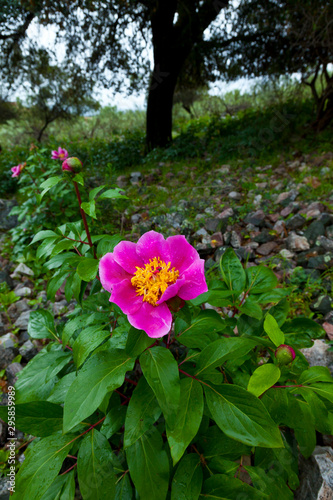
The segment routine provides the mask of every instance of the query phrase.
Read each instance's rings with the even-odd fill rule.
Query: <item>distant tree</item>
[[[209,42],[208,50],[210,63],[214,69],[230,80],[235,80],[240,77],[277,76],[297,73],[301,75],[302,82],[310,87],[316,104],[316,116],[313,125],[317,130],[322,130],[333,120],[333,75],[329,68],[333,61],[333,0],[241,0],[234,12],[230,12],[231,36],[222,38],[219,34],[215,34]]]
[[[27,70],[25,76],[25,86],[27,94],[28,107],[25,111],[31,119],[31,124],[34,128],[37,141],[40,142],[48,126],[56,120],[71,120],[76,116],[81,115],[93,109],[97,109],[100,106],[91,97],[94,85],[94,82],[87,78],[81,68],[73,63],[64,63],[60,67],[52,63],[50,59],[50,54],[41,49],[34,53],[33,60],[27,60]]]

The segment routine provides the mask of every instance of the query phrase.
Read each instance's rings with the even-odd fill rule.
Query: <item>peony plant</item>
[[[288,319],[288,289],[279,287],[274,273],[265,266],[244,267],[232,249],[226,249],[220,261],[220,276],[206,282],[203,259],[182,235],[167,237],[155,231],[144,233],[137,242],[123,241],[120,235],[90,234],[91,221],[97,217],[99,203],[112,203],[127,197],[118,187],[98,186],[85,196],[83,171],[70,173],[64,169],[62,176],[48,177],[40,187],[41,197],[60,183],[75,192],[80,219],[74,222],[64,222],[58,227],[37,232],[31,242],[50,274],[47,295],[52,300],[60,286],[64,285],[66,300],[75,299],[75,308],[64,323],[56,323],[51,313],[42,307],[30,314],[28,333],[32,339],[44,339],[45,346],[20,373],[16,386],[16,424],[18,429],[34,437],[18,473],[13,500],[74,499],[78,488],[83,499],[195,500],[200,498],[247,499],[292,499],[298,484],[298,456],[310,457],[316,443],[316,433],[333,434],[333,380],[327,368],[309,366],[299,348],[312,346],[314,339],[325,336],[323,329],[309,318]],[[7,407],[0,407],[1,418],[6,419]]]

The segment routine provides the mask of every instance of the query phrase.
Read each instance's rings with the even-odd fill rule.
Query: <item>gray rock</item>
[[[296,214],[286,221],[286,227],[289,229],[293,230],[302,228],[306,223],[306,219],[302,216],[300,214]]]
[[[202,228],[200,229],[194,233],[194,237],[208,237],[209,235],[205,228]]]
[[[210,218],[212,219],[207,219],[205,223],[205,229],[210,232],[214,233],[220,231],[226,228],[227,223],[226,219],[224,222],[222,219],[218,218]]]
[[[318,269],[324,271],[333,266],[333,253],[328,253],[324,255],[319,255],[312,257],[309,258],[307,263],[308,267],[314,269]]]
[[[37,299],[41,298],[42,300],[42,302],[46,302],[47,300],[47,295],[46,291],[42,290],[44,291],[39,292],[37,295]]]
[[[9,385],[13,385],[16,383],[17,379],[17,375],[23,368],[21,364],[16,362],[7,366],[6,371],[7,378]]]
[[[330,345],[324,342],[326,341],[320,339],[316,339],[313,346],[309,348],[299,349],[303,354],[309,363],[310,367],[315,366],[324,366],[328,367],[332,374],[333,372],[333,352],[329,352]]]
[[[262,227],[264,224],[265,215],[263,211],[262,210],[258,210],[258,211],[250,213],[245,217],[244,222],[244,223],[248,224],[252,224],[255,226]]]
[[[0,477],[0,500],[9,500],[10,498],[10,493],[8,489],[9,485],[10,487],[9,481],[6,477],[2,477],[1,479]]]
[[[217,217],[221,219],[228,219],[228,218],[233,216],[234,214],[234,212],[232,208],[227,208],[223,210]]]
[[[333,224],[333,214],[327,213],[322,213],[319,218],[318,221],[326,226]]]
[[[254,206],[258,207],[258,205],[259,207],[262,200],[262,196],[263,195],[259,194],[255,196],[253,202]]]
[[[310,247],[308,240],[305,237],[297,235],[295,232],[291,232],[286,240],[289,249],[296,252],[301,251],[308,250]]]
[[[298,191],[294,190],[290,190],[292,191],[280,193],[276,201],[275,202],[276,204],[280,204],[284,206],[287,206],[291,201],[295,201],[298,195]]]
[[[3,270],[1,271],[0,272],[0,283],[6,282],[10,289],[11,288],[13,287],[13,281],[8,272],[4,270]]]
[[[17,349],[12,347],[5,349],[2,347],[0,347],[0,370],[2,370],[6,368],[18,354],[18,350]]]
[[[324,447],[316,446],[316,447],[312,455],[309,459],[305,459],[300,455],[299,469],[300,471],[299,477],[300,481],[300,487],[295,491],[294,498],[297,500],[333,500],[333,452],[331,447]]]
[[[311,305],[311,309],[314,311],[324,315],[328,313],[332,310],[332,306],[333,300],[330,296],[326,295],[322,295],[318,297],[318,299]]]
[[[131,182],[138,182],[140,179],[141,181],[142,175],[140,171],[135,171],[137,172],[131,172],[130,177]]]
[[[15,294],[20,297],[23,297],[31,295],[32,291],[31,288],[23,286],[18,289],[15,289]]]
[[[236,231],[232,231],[231,234],[230,242],[231,246],[235,249],[238,249],[241,245],[241,238]]]
[[[52,309],[53,307],[53,312],[55,316],[60,314],[60,313],[64,312],[65,309],[68,305],[67,301],[65,299],[54,303]]]
[[[22,274],[26,275],[33,276],[34,274],[33,270],[31,269],[23,263],[20,263],[15,269],[13,273],[10,277],[15,278],[21,275]]]
[[[15,201],[3,199],[0,199],[0,231],[7,231],[17,226],[18,220],[16,215],[12,216],[9,215],[9,214],[14,206],[18,204]]]
[[[283,249],[279,252],[282,257],[286,259],[290,259],[294,257],[294,253],[291,252],[287,249]]]
[[[284,234],[286,230],[285,227],[285,222],[283,220],[279,220],[276,222],[275,223],[273,227],[273,230],[277,232],[277,234],[282,235]]]
[[[24,299],[14,303],[9,306],[7,311],[11,319],[14,319],[22,313],[26,311],[29,311],[30,309],[25,299]]]
[[[270,241],[259,246],[256,250],[256,252],[260,254],[260,255],[267,256],[277,247],[277,243],[273,242],[275,241]]]
[[[133,223],[135,224],[141,221],[142,217],[140,214],[133,214],[131,217],[132,224]]]
[[[259,235],[258,235],[254,237],[254,241],[261,244],[266,243],[267,243],[274,240],[275,238],[276,237],[272,234],[270,234],[270,232],[268,229],[264,228]]]
[[[231,191],[228,196],[231,199],[236,201],[240,200],[242,196],[239,192],[233,191]]]
[[[317,239],[316,244],[322,247],[327,251],[333,251],[333,240],[330,239],[325,237],[326,236],[319,236]]]
[[[234,250],[239,259],[243,261],[253,260],[255,257],[255,255],[251,248],[245,247],[240,247]]]
[[[314,244],[318,237],[321,236],[325,235],[325,228],[324,224],[318,221],[313,221],[309,226],[304,232],[304,236],[306,237],[310,244]]]
[[[5,332],[5,326],[3,322],[2,316],[0,313],[0,335],[3,335]]]
[[[18,318],[15,322],[16,327],[22,330],[27,330],[29,320],[30,312],[31,312],[30,310],[28,311],[22,312]]]
[[[7,333],[7,334],[0,337],[0,347],[4,348],[5,349],[13,347],[18,343],[18,340],[16,336],[11,333]]]
[[[32,340],[27,340],[19,349],[19,354],[27,361],[28,361],[34,357],[38,352],[36,348],[31,341]]]
[[[219,262],[221,257],[222,257],[225,252],[226,251],[228,247],[226,246],[221,246],[223,247],[219,247],[215,252],[214,257],[215,262]]]

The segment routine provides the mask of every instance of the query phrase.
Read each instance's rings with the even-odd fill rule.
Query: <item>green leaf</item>
[[[52,255],[54,256],[64,251],[64,250],[68,250],[72,248],[76,245],[76,242],[68,239],[63,239],[57,243],[54,247],[52,251]]]
[[[197,454],[191,454],[184,456],[178,466],[172,481],[171,492],[171,500],[198,500],[201,490],[203,478],[203,473],[200,458]]]
[[[278,428],[271,418],[262,402],[256,397],[244,389],[235,385],[228,384],[224,384],[219,386],[204,386],[208,407],[216,423],[225,434],[230,437],[252,446],[273,447],[283,447],[281,436]]]
[[[83,176],[79,173],[78,173],[72,178],[73,182],[76,182],[81,185],[84,186],[84,180]]]
[[[99,406],[107,393],[112,391],[120,386],[124,382],[125,373],[133,368],[134,360],[120,350],[114,350],[113,352],[105,351],[98,352],[91,357],[85,364],[69,389],[65,400],[64,413],[64,432],[66,432],[93,413]]]
[[[221,258],[221,270],[223,278],[226,284],[230,290],[244,291],[246,282],[246,275],[242,265],[240,261],[232,248],[228,248]]]
[[[245,272],[246,272],[247,283],[248,293],[255,294],[269,292],[277,286],[278,281],[273,271],[266,267],[261,265],[247,268]]]
[[[63,404],[65,400],[65,397],[67,393],[69,388],[73,382],[76,377],[76,372],[70,372],[62,377],[54,386],[50,395],[48,398],[48,401],[54,403]]]
[[[55,382],[54,378],[71,359],[71,353],[64,352],[61,345],[50,344],[37,354],[23,369],[18,376],[18,380],[15,385],[16,389],[16,404],[26,403],[32,401],[39,401],[47,398],[52,390]]]
[[[101,185],[103,186],[98,186],[90,191],[89,194],[89,201],[94,200],[96,196],[105,186],[106,185]]]
[[[230,438],[224,433],[220,429],[217,425],[213,425],[203,432],[199,434],[199,439],[198,443],[203,450],[204,455],[206,459],[210,459],[221,456],[225,459],[234,460],[238,460],[243,455],[248,455],[252,452],[250,447],[240,442]]]
[[[298,393],[303,397],[308,404],[315,421],[314,424],[316,429],[323,434],[332,435],[333,433],[333,414],[328,411],[324,403],[315,392],[311,390],[311,387],[299,388]]]
[[[248,383],[247,390],[253,394],[258,397],[275,384],[279,379],[281,375],[280,369],[272,363],[266,363],[266,364],[259,366],[253,373]]]
[[[57,292],[67,277],[69,272],[68,270],[60,268],[54,275],[54,276],[49,282],[47,286],[47,299],[50,300],[54,301],[56,292]]]
[[[166,420],[171,429],[176,423],[176,418],[178,410],[180,394],[180,383],[177,363],[169,350],[162,347],[157,346],[143,352],[140,357],[140,364],[144,375],[150,386],[154,392]]]
[[[274,344],[277,347],[284,343],[285,339],[283,332],[281,331],[277,322],[273,316],[268,313],[267,313],[265,317],[264,324],[264,329],[266,333],[270,339]]]
[[[78,476],[80,491],[84,500],[98,500],[113,499],[115,495],[116,481],[112,464],[112,451],[109,443],[105,436],[95,429],[85,436],[80,445],[77,462]]]
[[[107,414],[100,431],[104,436],[108,439],[120,429],[124,423],[127,411],[127,407],[120,405],[119,397],[117,393],[113,393],[111,397],[111,408]]]
[[[333,402],[333,384],[331,383],[330,383],[321,382],[310,385],[312,386],[308,386],[309,390],[313,390],[314,391],[323,398],[329,400],[332,404]],[[291,391],[295,393],[295,390]]]
[[[132,500],[133,494],[133,493],[130,481],[129,476],[128,474],[125,474],[122,479],[118,482],[117,481],[115,499],[113,500]]]
[[[88,327],[81,331],[79,335],[76,339],[73,345],[73,356],[75,364],[79,368],[84,362],[91,352],[96,348],[106,339],[110,337],[110,332],[103,330],[103,326],[97,325]]]
[[[284,324],[282,328],[285,333],[306,333],[311,339],[324,338],[326,333],[323,327],[319,324],[312,320],[308,318],[296,318]]]
[[[90,200],[92,201],[81,203],[81,209],[88,215],[96,219],[96,211],[95,200]]]
[[[197,317],[193,320],[191,325],[178,336],[179,342],[188,347],[203,349],[207,344],[207,339],[209,343],[217,337],[211,334],[222,331],[226,327],[225,323],[217,312],[213,310],[206,310],[200,312]]]
[[[253,296],[258,303],[263,304],[272,303],[276,303],[278,302],[285,297],[290,293],[289,289],[283,288],[276,288],[272,290],[261,294],[257,294]]]
[[[222,365],[226,360],[236,358],[246,354],[256,346],[256,342],[250,339],[232,337],[228,338],[222,338],[217,340],[206,347],[201,353],[199,357],[196,369],[196,376],[201,378],[208,372],[217,367]]]
[[[70,471],[64,475],[59,475],[51,485],[43,496],[41,500],[74,500],[75,494],[75,482],[74,471]]]
[[[210,290],[200,295],[196,298],[191,300],[190,303],[196,306],[207,302],[212,305],[218,307],[228,306],[226,305],[232,304],[233,300],[233,295],[240,295],[242,291],[218,290]]]
[[[39,231],[33,238],[33,239],[29,245],[31,245],[37,241],[39,241],[49,237],[58,237],[58,236],[54,231],[50,230],[41,230],[43,231]]]
[[[267,471],[258,467],[251,467],[245,466],[246,471],[248,472],[250,476],[254,486],[267,495],[270,500],[293,500],[294,496],[293,492],[289,489],[284,480],[279,474],[280,468],[277,468],[277,470],[271,469]],[[282,464],[278,463],[278,467],[282,467]]]
[[[257,319],[261,321],[263,314],[262,310],[257,302],[256,302],[254,297],[247,297],[247,298],[244,303],[240,306],[239,305],[239,310],[249,316]]]
[[[128,197],[122,194],[123,190],[119,188],[113,188],[115,189],[110,189],[101,194],[99,197],[100,201],[102,199],[110,199],[121,198],[128,199]]]
[[[289,400],[288,415],[285,420],[285,424],[294,429],[294,434],[299,446],[299,450],[305,458],[309,458],[311,455],[316,445],[316,434],[314,422],[314,417],[311,411],[309,404],[294,397],[294,395],[289,394]]]
[[[268,312],[271,316],[273,316],[277,323],[279,327],[283,327],[282,326],[285,322],[289,312],[289,306],[288,302],[286,298],[285,298],[281,300],[277,304],[271,307]]]
[[[54,177],[50,177],[43,182],[42,183],[39,187],[43,190],[40,195],[40,199],[42,199],[45,194],[53,187],[60,182],[64,180],[63,177],[59,176],[52,176]]]
[[[79,264],[77,268],[77,272],[80,278],[83,280],[88,282],[93,280],[96,276],[98,271],[99,261],[95,259],[91,258],[83,258]]]
[[[137,440],[134,444],[127,448],[126,453],[127,460],[132,480],[141,499],[158,500],[166,500],[169,483],[169,464],[167,452],[163,448],[163,441],[161,436],[155,427],[153,427]]]
[[[97,246],[97,254],[98,256],[102,256],[109,252],[113,252],[114,248],[122,239],[121,235],[115,234],[117,235],[108,235],[103,237],[99,242]]]
[[[25,433],[28,433],[34,436],[44,437],[54,433],[62,429],[63,415],[63,409],[61,406],[45,401],[36,401],[23,404],[16,404],[15,408],[16,428]],[[8,406],[0,406],[0,417],[6,422],[8,422]]]
[[[167,427],[167,436],[174,465],[180,460],[189,444],[198,432],[201,422],[204,408],[203,393],[200,382],[192,378],[186,377],[179,382],[181,387],[180,394],[180,403],[178,413],[176,419],[177,423],[172,430]]]
[[[205,498],[211,498],[217,500],[219,499],[224,500],[237,500],[244,499],[248,500],[269,499],[269,496],[261,492],[240,480],[223,474],[215,474],[205,481],[204,484],[201,496]]]
[[[141,377],[136,388],[133,391],[128,407],[125,422],[124,445],[125,448],[129,447],[142,437],[144,433],[152,427],[161,414],[161,410],[158,404],[154,393],[151,389],[144,377]]]
[[[56,244],[55,242],[61,237],[59,236],[52,236],[54,237],[49,237],[45,239],[41,245],[37,248],[36,255],[37,259],[41,259],[40,258],[51,254]]]
[[[333,379],[328,368],[323,366],[315,366],[311,367],[307,370],[303,371],[299,379],[299,383],[302,384],[309,384],[317,382],[326,382],[333,383]]]
[[[16,484],[15,493],[12,499],[27,500],[40,500],[53,482],[57,476],[61,468],[63,462],[73,445],[72,443],[73,435],[62,436],[61,434],[55,434],[42,439],[32,447],[21,466],[18,474],[16,478]]]
[[[39,310],[31,312],[29,317],[28,332],[31,338],[40,339],[46,338],[57,339],[57,337],[54,323],[54,319],[52,315],[49,311],[40,309]]]
[[[136,357],[140,354],[153,343],[151,338],[142,330],[139,330],[133,327],[131,327],[128,334],[128,339],[127,339],[125,351],[132,357]]]

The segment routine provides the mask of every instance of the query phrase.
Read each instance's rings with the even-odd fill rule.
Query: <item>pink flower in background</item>
[[[184,236],[171,236],[165,240],[161,234],[154,231],[149,231],[142,236],[136,244],[128,241],[120,242],[114,249],[113,253],[109,253],[102,257],[99,267],[99,273],[102,286],[111,293],[110,301],[118,305],[127,316],[131,325],[146,332],[149,337],[158,338],[167,334],[170,330],[172,322],[172,315],[166,302],[176,296],[184,300],[191,300],[208,290],[204,274],[204,262],[196,251],[186,240]]]
[[[12,177],[19,177],[19,176],[25,165],[25,162],[24,164],[20,164],[11,168],[12,173]]]
[[[64,148],[59,147],[57,152],[56,150],[52,151],[52,155],[51,158],[54,159],[62,160],[62,161],[67,159],[68,158],[68,154],[67,150],[63,149]]]

